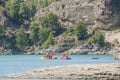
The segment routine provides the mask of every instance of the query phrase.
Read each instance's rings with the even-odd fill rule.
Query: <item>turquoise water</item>
[[[99,59],[92,59],[92,57],[98,56],[96,55],[71,55],[69,56],[73,59],[69,60],[60,60],[60,55],[57,55],[58,59],[54,60],[40,60],[40,57],[44,56],[42,55],[0,55],[0,75],[10,74],[12,73],[16,73],[23,72],[39,68],[41,68],[53,66],[71,65],[76,64],[93,64],[108,63],[119,62],[118,60],[114,60],[113,56],[111,55],[98,55]]]

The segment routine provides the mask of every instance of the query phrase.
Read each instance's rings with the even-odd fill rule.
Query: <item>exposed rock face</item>
[[[36,18],[38,21],[41,20],[42,17],[49,12],[51,12],[56,13],[59,18],[60,18],[62,24],[63,21],[63,25],[68,27],[72,26],[76,23],[81,19],[83,19],[85,21],[86,25],[91,26],[104,27],[115,26],[119,26],[118,20],[119,22],[120,20],[120,1],[118,0],[96,0],[90,3],[89,4],[87,0],[60,0],[60,1],[53,3],[49,6],[48,7],[38,11],[36,14]],[[64,7],[61,6],[64,5]]]

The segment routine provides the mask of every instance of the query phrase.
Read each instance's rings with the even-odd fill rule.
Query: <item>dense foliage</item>
[[[0,3],[3,6],[5,6],[5,10],[4,13],[6,13],[6,17],[14,24],[18,27],[16,28],[14,29],[18,30],[18,31],[12,34],[12,38],[11,35],[5,33],[10,33],[6,31],[5,31],[3,26],[0,25],[0,47],[2,47],[5,49],[13,48],[13,47],[22,51],[23,51],[27,48],[33,46],[39,46],[43,48],[47,48],[55,44],[54,37],[58,36],[62,34],[62,37],[72,36],[71,35],[76,37],[77,35],[77,39],[81,41],[81,40],[86,41],[84,40],[88,39],[87,43],[90,45],[93,44],[97,44],[101,46],[104,46],[104,35],[98,30],[100,30],[99,28],[95,28],[93,31],[92,37],[88,38],[87,28],[86,27],[84,21],[80,20],[76,25],[75,23],[75,27],[69,28],[61,28],[61,26],[59,22],[59,19],[57,15],[51,12],[50,12],[42,17],[41,21],[36,21],[34,17],[35,12],[40,9],[46,7],[54,1],[59,1],[57,0],[21,0],[1,0]],[[61,7],[64,8],[65,6],[65,4],[61,4]],[[90,2],[95,1],[93,0],[87,0]],[[27,22],[27,25],[24,25],[26,24]],[[72,45],[75,46],[77,46],[76,45]],[[23,26],[21,27],[18,26]],[[108,30],[110,29],[105,29]],[[116,40],[115,42],[117,42]],[[27,29],[26,27],[27,26]]]
[[[57,31],[58,31],[60,27],[60,24],[59,24],[57,15],[51,12],[49,12],[46,16],[45,15],[41,21],[41,26],[44,28],[49,28],[53,31],[54,31],[55,34],[57,34],[56,30]]]
[[[39,32],[39,28],[38,24],[34,23],[32,23],[30,27],[30,36],[29,36],[32,43],[36,45],[38,45],[39,35],[38,36]]]
[[[51,30],[48,28],[40,28],[39,33],[39,39],[38,43],[41,47],[43,43],[47,40]]]
[[[54,1],[57,1],[55,0],[31,0],[27,1],[21,0],[8,0],[5,6],[6,13],[10,20],[15,24],[20,24],[18,25],[24,24],[25,21],[29,21],[32,20],[34,15],[38,8],[39,9],[47,6]]]
[[[53,40],[54,37],[53,32],[50,32],[48,39],[46,40],[42,46],[44,48],[48,48],[50,45],[54,45],[54,38]]]
[[[94,33],[94,35],[88,39],[87,43],[90,45],[92,44],[96,44],[100,46],[104,46],[105,42],[104,39],[105,39],[103,34],[98,30],[97,29]]]
[[[27,34],[25,32],[24,28],[22,26],[18,31],[16,35],[16,45],[19,49],[24,50],[25,47],[29,45],[29,38]]]
[[[31,20],[29,19],[33,17],[36,10],[35,5],[35,4],[29,1],[30,2],[26,2],[18,0],[11,0],[7,1],[5,9],[6,9],[6,11],[7,15],[14,24],[23,24],[25,20]]]
[[[2,26],[0,24],[0,43],[2,43],[4,34],[4,30]]]

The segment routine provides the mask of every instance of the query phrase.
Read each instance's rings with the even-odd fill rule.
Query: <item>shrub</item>
[[[54,32],[50,32],[48,39],[46,40],[42,46],[43,48],[47,48],[51,45],[55,45],[54,44],[53,36],[54,38],[53,33]]]
[[[66,4],[61,4],[61,6],[64,10],[65,5]]]
[[[29,46],[29,38],[25,32],[24,28],[22,26],[18,31],[16,35],[16,45],[19,49],[24,50],[24,49],[28,44]]]
[[[38,35],[39,35],[39,39],[38,44],[41,46],[47,39],[51,31],[51,29],[49,28],[40,28]]]
[[[38,45],[39,35],[38,36],[39,31],[39,27],[37,23],[32,23],[30,27],[30,33],[29,37],[32,43],[36,45]]]
[[[42,18],[41,22],[41,26],[44,28],[51,28],[51,30],[55,33],[57,33],[56,30],[57,32],[59,28],[60,30],[60,24],[59,24],[57,15],[51,12],[50,12],[46,15],[44,15],[46,16]]]
[[[100,31],[96,31],[94,36],[93,37],[93,42],[96,43],[101,46],[104,46],[104,42],[105,44],[104,40],[104,36]]]
[[[94,43],[94,41],[93,37],[91,37],[87,40],[87,44],[90,45],[93,43]]]
[[[75,33],[77,36],[79,40],[85,39],[84,38],[87,34],[87,30],[85,25],[83,21],[79,21],[76,25]]]
[[[88,3],[91,3],[92,2],[96,0],[88,0]]]
[[[74,34],[74,30],[71,28],[69,29],[68,29],[61,35],[65,37],[68,35]]]

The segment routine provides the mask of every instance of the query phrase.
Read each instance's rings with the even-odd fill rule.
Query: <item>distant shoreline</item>
[[[35,69],[31,71],[21,73],[13,74],[6,75],[2,76],[0,76],[0,78],[18,78],[22,79],[20,78],[25,79],[72,79],[77,80],[75,79],[84,80],[120,80],[120,63],[118,62],[119,63],[115,63],[101,64],[90,64],[74,65],[60,66],[52,67],[48,67],[40,69]]]

